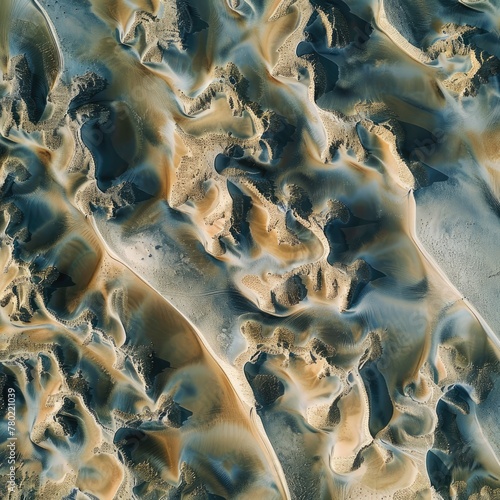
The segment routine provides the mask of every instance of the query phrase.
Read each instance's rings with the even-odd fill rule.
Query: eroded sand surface
[[[499,431],[500,163],[500,10],[494,1],[460,0],[155,0],[2,0],[0,7],[0,204],[0,384],[1,498],[90,499],[487,499],[500,497]],[[8,492],[10,434],[8,395],[15,390],[15,486]]]

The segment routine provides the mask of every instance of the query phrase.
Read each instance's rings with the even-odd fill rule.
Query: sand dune
[[[498,8],[491,2],[454,1],[334,0],[6,0],[0,6],[0,263],[0,410],[1,498],[82,499],[345,499],[496,498],[500,493],[500,444],[497,427],[500,339],[498,246],[499,233],[498,102],[499,91]]]

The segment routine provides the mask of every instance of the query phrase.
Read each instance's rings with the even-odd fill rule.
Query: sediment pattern
[[[3,0],[0,6],[0,230],[0,385],[4,396],[0,406],[2,498],[127,499],[202,499],[497,498],[500,494],[499,384],[500,208],[499,133],[500,11],[495,2],[464,0]],[[15,486],[9,490],[9,394],[15,389]]]

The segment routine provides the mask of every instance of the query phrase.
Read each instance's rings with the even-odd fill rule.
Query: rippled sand
[[[0,7],[0,269],[0,414],[0,498],[33,499],[487,499],[500,498],[498,412],[500,405],[500,168],[500,7],[489,0],[127,0],[2,0]],[[15,485],[8,489],[10,435],[8,396],[15,390]]]

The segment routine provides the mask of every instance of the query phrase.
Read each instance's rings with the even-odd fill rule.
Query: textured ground
[[[498,412],[500,404],[500,59],[500,8],[490,0],[2,0],[0,7],[0,309],[0,498],[33,499],[411,499],[500,499]],[[15,393],[15,486],[8,490],[10,449],[9,394]]]

